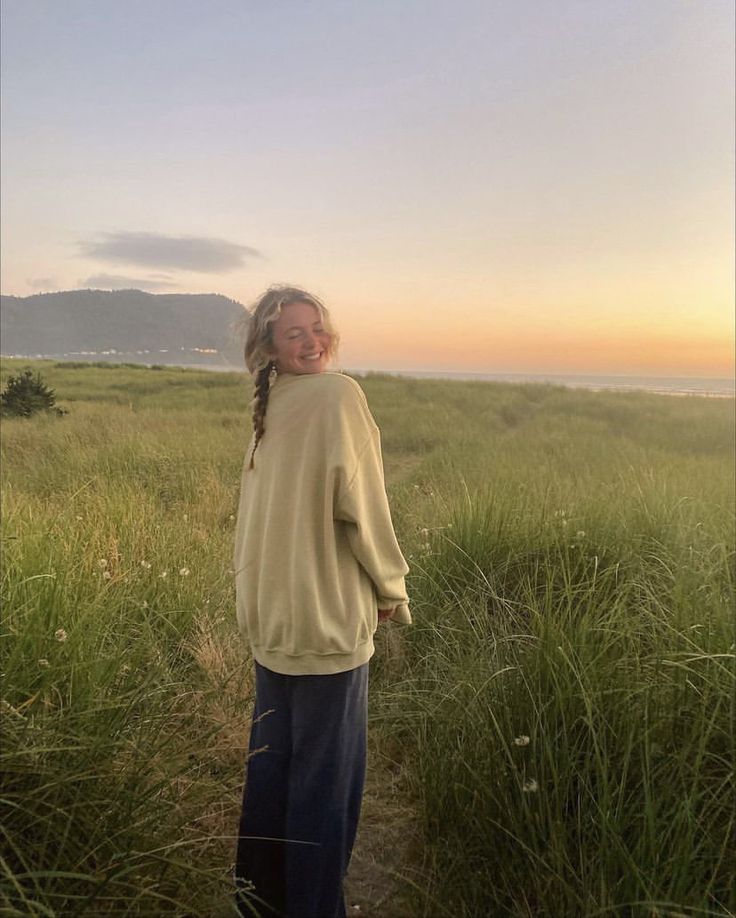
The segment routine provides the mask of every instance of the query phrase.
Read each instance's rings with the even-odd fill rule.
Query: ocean
[[[734,398],[736,394],[736,379],[727,377],[663,377],[547,374],[491,374],[410,370],[373,371],[360,369],[347,371],[358,376],[373,372],[378,372],[407,377],[489,381],[522,383],[529,382],[554,384],[574,388],[583,388],[595,390],[640,390],[662,394],[680,396],[701,396],[725,398]]]

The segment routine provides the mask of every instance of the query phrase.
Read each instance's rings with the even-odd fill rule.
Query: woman
[[[245,348],[246,365],[255,378],[254,433],[244,462],[234,557],[238,625],[250,643],[255,664],[256,695],[237,852],[236,880],[240,889],[254,888],[240,903],[242,914],[252,914],[246,899],[255,893],[259,914],[306,918],[340,918],[346,914],[342,886],[357,829],[365,771],[368,662],[374,651],[373,636],[379,620],[411,621],[404,579],[408,569],[394,535],[383,479],[379,433],[359,385],[349,377],[326,369],[338,342],[327,310],[317,298],[296,287],[271,287],[253,307]]]

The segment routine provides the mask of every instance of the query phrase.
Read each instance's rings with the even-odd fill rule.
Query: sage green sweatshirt
[[[270,670],[285,674],[327,674],[348,671],[366,662],[374,652],[373,636],[377,626],[377,608],[394,608],[393,620],[411,623],[404,578],[408,570],[393,529],[384,483],[379,432],[360,386],[350,377],[334,372],[314,374],[280,374],[271,386],[265,419],[265,432],[255,453],[254,469],[249,468],[253,440],[246,453],[242,476],[234,554],[237,618],[240,632],[249,640],[255,660]]]

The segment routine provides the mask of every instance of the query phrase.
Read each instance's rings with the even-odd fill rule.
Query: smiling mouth
[[[313,361],[318,359],[323,356],[324,351],[317,352],[319,353],[308,355],[304,355],[301,359]]]

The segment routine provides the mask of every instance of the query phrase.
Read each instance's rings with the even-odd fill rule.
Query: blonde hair
[[[337,350],[339,337],[332,323],[329,311],[317,297],[298,287],[281,285],[273,285],[255,301],[249,311],[250,317],[244,349],[246,367],[255,379],[255,393],[253,401],[253,427],[255,434],[255,441],[251,455],[249,467],[253,469],[255,451],[265,432],[265,419],[271,378],[277,371],[272,357],[273,345],[272,326],[285,306],[302,302],[314,306],[318,311],[323,327],[329,336],[328,356],[333,357]]]

